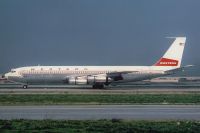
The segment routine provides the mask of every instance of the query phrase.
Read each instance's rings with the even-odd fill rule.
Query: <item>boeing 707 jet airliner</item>
[[[173,74],[181,70],[185,67],[189,67],[191,65],[181,67],[181,62],[184,49],[186,40],[186,37],[176,37],[174,41],[166,52],[154,65],[150,66],[33,66],[16,68],[11,70],[11,72],[5,74],[4,76],[7,80],[20,83],[23,85],[23,88],[27,88],[31,84],[48,84],[52,83],[57,84],[85,85],[90,85],[94,88],[104,88],[104,86],[107,86],[112,83],[127,82],[131,82],[145,80],[167,75]]]

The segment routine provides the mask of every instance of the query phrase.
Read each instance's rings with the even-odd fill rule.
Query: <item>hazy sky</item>
[[[199,67],[200,63],[200,0],[0,0],[0,54],[1,58],[0,65],[0,73],[8,72],[11,68],[24,66],[37,65],[125,65],[151,65],[157,61],[164,53],[170,45],[172,40],[166,39],[167,36],[187,36],[187,42],[184,54],[183,65],[192,64],[197,66],[190,71],[196,75],[200,75]]]

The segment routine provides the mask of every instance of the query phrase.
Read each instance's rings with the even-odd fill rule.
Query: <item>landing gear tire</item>
[[[95,89],[103,89],[104,87],[104,85],[103,84],[99,84],[99,85],[96,84],[92,86],[94,90]]]
[[[28,85],[23,85],[23,89],[27,89],[28,87]]]
[[[93,85],[92,87],[93,89],[97,89],[97,85]]]

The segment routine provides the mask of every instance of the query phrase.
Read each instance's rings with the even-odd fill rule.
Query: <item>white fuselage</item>
[[[124,79],[113,81],[111,82],[128,82],[149,79],[161,76],[166,74],[165,71],[168,70],[172,69],[171,67],[167,67],[149,66],[31,66],[29,67],[24,67],[13,69],[9,73],[5,74],[5,76],[8,80],[12,80],[12,81],[30,84],[41,83],[56,83],[67,84],[66,80],[71,77],[78,77],[88,75],[86,76],[93,75],[100,75],[104,76],[106,74],[125,72],[129,72],[127,73],[123,73],[119,75]]]

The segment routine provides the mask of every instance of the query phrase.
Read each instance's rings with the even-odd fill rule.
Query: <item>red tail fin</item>
[[[156,66],[178,66],[178,60],[169,59],[165,58],[161,58],[156,64],[153,65]]]

